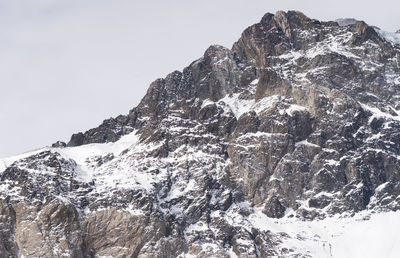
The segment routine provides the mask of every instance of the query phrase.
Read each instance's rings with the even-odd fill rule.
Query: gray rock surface
[[[400,210],[400,49],[382,38],[373,28],[360,20],[341,26],[336,22],[320,22],[295,11],[266,14],[260,22],[247,28],[231,50],[221,46],[210,46],[203,56],[181,71],[176,71],[152,83],[140,104],[127,114],[105,120],[99,127],[72,136],[66,148],[57,145],[17,158],[0,173],[0,257],[183,257],[188,254],[198,257],[230,257],[234,254],[240,257],[307,256],[300,251],[281,247],[289,235],[258,228],[250,219],[257,214],[266,218],[296,217],[303,220],[321,219],[338,214],[349,216],[362,210],[383,211]]]
[[[355,24],[357,21],[356,19],[352,18],[339,18],[341,19],[336,19],[336,21],[339,25],[340,26],[346,26]]]

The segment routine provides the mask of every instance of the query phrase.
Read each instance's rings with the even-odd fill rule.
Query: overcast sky
[[[13,155],[51,144],[58,140],[68,141],[71,134],[98,126],[104,119],[121,114],[125,114],[140,101],[152,81],[174,70],[180,70],[202,55],[209,45],[218,44],[230,47],[246,27],[259,21],[264,13],[280,10],[300,10],[310,17],[322,20],[333,20],[337,18],[352,17],[366,21],[388,31],[394,31],[400,28],[400,1],[350,1],[346,0],[326,1],[317,0],[313,1],[209,0],[196,1],[182,0],[148,0],[144,1],[104,0],[0,0],[0,157]]]

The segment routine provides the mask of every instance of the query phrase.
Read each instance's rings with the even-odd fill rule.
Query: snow
[[[209,229],[208,225],[206,223],[199,221],[198,223],[192,224],[187,227],[185,231],[185,235],[189,234],[193,234],[197,232],[195,231],[204,231]]]
[[[117,142],[113,143],[97,143],[89,144],[75,147],[55,148],[51,149],[61,154],[65,158],[74,160],[77,164],[77,179],[82,181],[89,182],[93,180],[93,175],[94,173],[87,162],[88,158],[99,156],[103,156],[111,153],[115,156],[119,155],[123,151],[134,145],[138,142],[139,137],[135,131],[127,135],[121,137]]]
[[[255,228],[265,232],[269,231],[280,236],[282,242],[278,248],[292,249],[296,253],[307,254],[311,257],[356,258],[389,257],[397,257],[400,252],[400,236],[397,231],[400,226],[400,212],[393,212],[371,213],[371,211],[362,211],[353,216],[346,215],[338,215],[321,220],[308,221],[297,219],[293,210],[286,212],[285,217],[279,219],[269,218],[262,212],[262,208],[251,208],[243,203],[238,204],[234,204],[224,213],[220,211],[216,212],[212,212],[211,216],[214,217],[224,218],[227,222],[233,226],[243,226],[250,229]],[[253,210],[248,217],[240,216],[238,211],[243,208]],[[287,236],[280,234],[285,232]]]
[[[87,159],[93,157],[98,156],[102,156],[111,153],[117,156],[123,151],[132,146],[136,144],[139,138],[135,131],[127,135],[121,137],[117,142],[113,143],[96,143],[73,147],[57,148],[46,147],[38,149],[15,156],[0,159],[0,173],[2,172],[9,166],[16,161],[26,158],[44,151],[49,151],[56,152],[66,159],[71,159],[75,161],[78,166],[78,170],[82,173],[78,177],[78,179],[89,179],[87,174],[89,169],[87,165]]]
[[[237,94],[227,95],[219,101],[219,103],[221,102],[225,103],[234,114],[236,118],[239,118],[241,115],[250,111],[251,107],[254,103],[254,99],[240,99],[239,97],[240,93],[235,93]]]
[[[369,122],[372,122],[374,118],[384,118],[389,120],[393,120],[400,121],[400,116],[394,116],[388,113],[386,113],[375,107],[372,107],[368,105],[361,103],[360,103],[363,108],[368,111],[372,113],[372,115],[369,119]]]
[[[263,113],[261,112],[265,111],[274,106],[274,104],[278,102],[280,98],[280,96],[278,95],[270,95],[272,96],[267,96],[259,100],[253,104],[252,109],[253,110],[258,114]]]
[[[400,252],[400,236],[397,231],[400,226],[400,212],[393,212],[374,214],[369,214],[366,212],[357,213],[354,217],[341,218],[337,217],[333,217],[322,220],[304,221],[289,218],[277,219],[272,219],[267,217],[259,210],[255,210],[257,211],[250,216],[249,221],[251,225],[265,231],[269,230],[275,233],[286,232],[290,237],[282,242],[282,247],[290,248],[303,253],[307,253],[313,257],[327,257],[342,258],[351,257],[355,258],[384,257],[397,257]]]
[[[257,85],[259,81],[258,77],[257,79],[253,80],[250,84],[251,85]]]
[[[44,147],[46,148],[42,148],[27,152],[26,152],[22,154],[10,157],[8,157],[0,159],[0,173],[1,173],[14,162],[28,157],[39,153],[50,149],[48,148]]]
[[[330,159],[329,159],[325,161],[325,165],[326,164],[330,166],[334,166],[332,167],[336,166],[339,166],[340,164],[340,162],[336,160]]]
[[[375,30],[382,38],[391,43],[396,45],[400,45],[400,34],[393,32],[389,32],[381,30],[382,29],[375,28]]]
[[[49,151],[60,154],[62,158],[68,160],[77,165],[73,167],[76,180],[84,182],[95,182],[95,192],[100,192],[105,193],[116,188],[124,188],[135,189],[140,188],[148,190],[152,190],[153,182],[158,179],[154,177],[154,173],[149,173],[149,171],[138,171],[137,164],[143,161],[141,158],[128,159],[122,153],[126,151],[132,155],[136,155],[142,152],[144,148],[150,150],[158,147],[154,144],[144,145],[139,145],[139,136],[135,131],[122,137],[117,141],[113,143],[96,143],[73,147],[57,148],[52,148],[48,147],[40,149],[17,156],[0,160],[2,170],[11,164],[16,161],[39,153],[45,151]],[[27,167],[23,168],[33,174],[39,173],[53,175],[54,171],[45,167],[39,166],[34,169]],[[8,184],[4,184],[0,190],[10,192],[8,189]],[[98,165],[98,161],[105,157],[105,163]],[[138,212],[131,208],[127,209],[133,213]],[[23,163],[18,165],[24,166]],[[110,159],[106,158],[110,155]]]
[[[207,99],[203,101],[201,107],[201,109],[209,105],[215,104],[215,102],[210,100],[211,99]]]
[[[294,104],[291,104],[286,110],[287,114],[290,114],[288,115],[293,116],[293,113],[296,112],[308,110],[305,107]]]
[[[256,112],[258,114],[267,111],[275,105],[278,101],[282,99],[282,97],[278,95],[267,96],[257,101],[253,99],[241,99],[239,93],[227,95],[216,103],[223,106],[225,112],[232,112],[238,120],[242,115],[252,111]],[[304,111],[308,108],[295,104],[291,104],[286,110],[286,111],[291,117],[295,111]],[[208,99],[203,101],[201,108],[203,108],[209,105],[216,104],[212,101]]]
[[[400,252],[400,237],[396,229],[400,227],[400,213],[390,212],[392,213],[374,214],[369,220],[365,221],[361,219],[354,221],[346,221],[343,223],[342,228],[338,228],[335,222],[332,222],[330,226],[338,231],[337,237],[333,236],[332,253],[334,257],[397,257]],[[355,239],[360,239],[363,241],[355,241]]]
[[[239,142],[247,138],[254,138],[258,137],[259,138],[263,138],[267,139],[278,135],[283,135],[285,134],[277,133],[270,133],[258,131],[254,133],[253,132],[249,132],[238,137],[237,141]]]
[[[325,55],[330,53],[334,53],[350,58],[355,59],[359,59],[361,58],[350,52],[348,48],[345,44],[350,40],[353,34],[351,32],[347,32],[347,33],[340,35],[335,36],[330,34],[324,41],[319,42],[312,47],[308,49],[299,51],[294,50],[288,53],[278,56],[278,58],[291,60],[291,64],[292,63],[300,58],[312,59],[320,55]]]
[[[234,251],[233,252],[233,248],[231,248],[227,251],[227,255],[228,253],[229,257],[234,258],[238,258],[238,257]]]
[[[4,171],[8,166],[5,160],[1,159],[0,162],[0,173]]]
[[[169,193],[168,192],[168,196],[163,200],[168,201],[169,201],[180,197],[195,189],[196,185],[196,184],[195,180],[191,179],[186,185],[182,185],[181,187],[178,187],[177,184],[173,184]]]
[[[79,163],[83,163],[89,157],[111,153],[115,155],[119,155],[123,151],[127,149],[138,142],[138,136],[135,131],[127,135],[122,136],[119,140],[113,143],[97,143],[89,144],[75,147],[57,148],[53,148],[58,152],[65,155]]]
[[[300,145],[304,145],[316,148],[320,148],[320,146],[316,144],[311,143],[306,140],[303,140],[298,142],[294,145],[296,146]]]
[[[378,192],[379,192],[385,188],[389,183],[390,182],[386,182],[384,183],[383,183],[376,188],[375,191]]]
[[[267,96],[257,101],[253,99],[244,99],[240,98],[240,93],[235,93],[237,94],[233,94],[227,95],[221,99],[217,102],[214,102],[208,99],[204,100],[201,106],[203,108],[209,105],[216,104],[222,106],[222,107],[226,113],[232,112],[237,119],[244,114],[254,110],[258,114],[272,107],[279,99],[278,95]],[[258,79],[251,82],[253,83],[257,83]]]
[[[135,209],[131,203],[126,209],[123,209],[126,211],[135,216],[140,216],[144,215],[144,212],[140,209]]]

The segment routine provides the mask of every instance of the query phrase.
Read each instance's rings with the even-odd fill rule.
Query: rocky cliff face
[[[273,226],[281,221],[317,220],[339,215],[345,217],[362,211],[378,212],[400,210],[400,45],[360,20],[349,23],[323,22],[311,19],[296,10],[265,15],[260,22],[247,28],[231,49],[219,46],[210,46],[203,56],[181,71],[176,71],[152,83],[142,101],[127,114],[106,120],[98,127],[83,133],[74,134],[66,147],[61,143],[34,152],[3,160],[4,165],[0,177],[0,257],[191,257],[229,257],[310,256],[314,254],[301,243],[307,236],[299,236]],[[322,251],[332,253],[321,239]],[[298,243],[289,248],[288,242]]]

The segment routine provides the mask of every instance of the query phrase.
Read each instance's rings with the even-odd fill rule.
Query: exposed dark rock
[[[84,144],[95,143],[116,142],[121,136],[132,132],[135,121],[135,117],[119,115],[118,117],[105,120],[103,122],[99,127],[89,130],[85,133],[81,133],[73,134],[70,140],[67,145],[71,147],[74,146],[79,146]]]
[[[61,141],[58,141],[54,143],[50,146],[54,148],[66,147],[68,145],[66,143]]]
[[[266,201],[264,210],[263,211],[268,217],[275,218],[282,218],[284,215],[286,209],[281,203],[275,196],[273,196]]]

